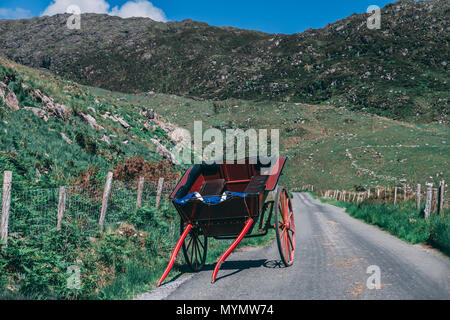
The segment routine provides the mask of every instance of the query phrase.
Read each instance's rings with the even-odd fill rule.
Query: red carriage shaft
[[[171,270],[174,264],[177,255],[186,237],[192,228],[193,226],[190,224],[188,224],[183,233],[178,241],[172,254],[168,265],[165,271],[159,281],[157,286],[159,287],[166,277],[167,277]]]
[[[224,261],[226,260],[231,253],[239,244],[241,242],[248,232],[254,221],[251,217],[246,223],[244,228],[241,232],[237,238],[232,244],[225,252],[220,258],[217,263],[212,276],[212,283],[214,283],[219,270]]]

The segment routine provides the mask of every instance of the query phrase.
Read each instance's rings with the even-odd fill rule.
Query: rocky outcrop
[[[111,139],[106,135],[105,135],[99,140],[103,141],[109,145],[110,145],[111,141]]]
[[[117,122],[121,124],[125,129],[128,129],[132,127],[122,118],[116,115],[112,115],[110,112],[106,112],[102,117],[105,119],[109,119],[115,122]]]
[[[42,102],[43,106],[49,113],[55,117],[65,121],[69,118],[69,114],[68,109],[65,105],[55,102],[53,98],[50,97],[45,95],[38,89],[36,89],[35,91],[34,89],[34,94],[38,101]]]
[[[19,110],[19,103],[16,96],[13,91],[11,91],[5,83],[1,82],[0,83],[0,97],[6,104],[9,108],[15,111]]]
[[[116,118],[117,120],[122,126],[123,127],[126,129],[129,129],[131,127],[123,118],[117,117]]]
[[[89,114],[79,113],[80,118],[90,125],[93,129],[98,130],[106,131],[105,128],[98,124],[95,118]]]
[[[72,144],[72,140],[67,137],[64,133],[61,133],[61,135],[62,139],[68,143],[68,144]]]
[[[141,112],[141,116],[142,115],[148,119],[151,120],[155,119],[158,115],[155,113],[153,109],[147,109],[149,110],[144,110]]]
[[[171,164],[175,164],[175,158],[173,154],[163,145],[156,139],[152,138],[151,141],[153,143],[157,146],[156,152],[171,163]]]
[[[38,117],[42,119],[43,119],[46,123],[49,119],[47,115],[47,112],[39,108],[33,107],[24,107],[25,110],[27,110],[31,111]]]

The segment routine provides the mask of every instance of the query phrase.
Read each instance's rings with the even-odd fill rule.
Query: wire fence
[[[305,185],[300,188],[292,189],[292,191],[313,191],[319,196],[324,198],[347,202],[362,202],[367,199],[374,201],[382,201],[385,203],[390,203],[397,204],[404,201],[415,201],[419,210],[421,205],[425,205],[428,216],[435,213],[442,213],[444,209],[450,208],[450,198],[447,197],[448,187],[443,180],[437,188],[425,185],[426,186],[417,185],[416,189],[409,186],[386,186],[368,187],[363,190],[340,190],[336,189],[332,190],[322,190],[317,188],[312,185]]]
[[[57,212],[58,202],[58,189],[54,188],[47,189],[23,190],[11,190],[11,201],[9,221],[9,235],[14,237],[34,235],[49,231],[56,226],[57,220],[57,215],[52,213]]]
[[[165,243],[172,244],[179,226],[177,215],[169,200],[169,196],[177,181],[165,181],[160,185],[161,181],[150,181],[144,181],[141,192],[139,192],[139,181],[112,181],[110,194],[106,201],[107,207],[103,209],[105,202],[105,185],[95,185],[67,186],[64,191],[64,202],[61,201],[61,188],[56,187],[22,190],[11,188],[8,215],[7,238],[30,238],[43,235],[56,230],[58,223],[58,215],[63,205],[63,215],[61,223],[63,228],[77,228],[82,236],[93,237],[103,230],[99,227],[101,213],[105,210],[104,225],[104,230],[111,231],[118,229],[123,222],[128,222],[138,214],[139,207],[156,207],[157,198],[161,199],[158,204],[159,210],[164,212],[163,220],[160,225],[164,234],[158,234],[166,239]],[[3,200],[3,194],[0,192],[0,204]],[[141,200],[138,206],[138,192]],[[157,232],[162,232],[159,227]],[[5,214],[4,209],[1,216]]]

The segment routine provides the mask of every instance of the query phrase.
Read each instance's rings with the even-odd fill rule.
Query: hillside
[[[171,145],[168,134],[173,126],[151,110],[141,105],[131,105],[117,101],[109,97],[98,97],[90,93],[90,89],[52,75],[48,73],[21,66],[0,57],[0,148],[0,173],[7,169],[14,171],[14,180],[17,186],[34,185],[46,186],[67,183],[103,183],[103,178],[108,170],[115,170],[116,176],[123,179],[134,180],[133,174],[136,170],[149,175],[149,179],[156,179],[159,175],[173,179],[177,177],[177,169],[166,156],[163,145]]]
[[[178,127],[193,129],[194,122],[202,114],[203,128],[213,127],[221,129],[253,128],[280,129],[281,154],[291,157],[281,183],[293,188],[309,183],[321,188],[352,189],[355,185],[366,186],[390,186],[406,183],[410,185],[427,181],[436,183],[442,179],[449,180],[449,130],[447,125],[411,124],[369,114],[330,106],[280,102],[257,102],[235,99],[228,99],[220,102],[209,100],[199,101],[173,95],[160,94],[146,95],[127,94],[79,85],[46,72],[28,68],[0,58],[0,171],[11,167],[26,183],[41,185],[72,181],[89,169],[97,168],[97,177],[103,177],[107,171],[129,159],[139,156],[150,162],[160,161],[154,172],[168,176],[184,170],[169,164],[170,158],[161,150],[172,145],[171,132]]]
[[[230,98],[323,104],[363,111],[396,119],[423,123],[436,122],[448,122],[449,79],[448,75],[449,29],[448,23],[449,5],[447,0],[437,0],[424,2],[402,1],[388,5],[382,9],[382,30],[368,30],[366,25],[367,14],[355,14],[345,19],[328,25],[324,28],[291,35],[273,34],[230,28],[220,28],[192,21],[162,23],[143,18],[123,19],[106,15],[82,14],[82,30],[70,30],[65,27],[68,15],[64,15],[18,20],[0,20],[0,55],[24,65],[46,69],[65,78],[83,84],[126,93],[154,92],[222,100]]]

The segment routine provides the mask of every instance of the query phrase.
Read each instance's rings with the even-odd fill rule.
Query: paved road
[[[293,201],[296,225],[296,259],[294,265],[289,268],[280,267],[278,250],[275,242],[267,247],[234,253],[223,265],[215,285],[210,284],[213,265],[208,266],[200,273],[193,275],[186,275],[138,298],[143,299],[167,299],[192,300],[229,299],[233,300],[248,299],[371,299],[450,299],[450,260],[434,250],[428,249],[421,245],[410,245],[376,228],[352,218],[339,208],[324,204],[307,194],[295,194]],[[367,274],[367,268],[373,265],[379,266],[381,274],[381,289],[368,290],[366,283],[371,274]]]

